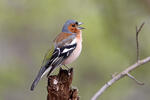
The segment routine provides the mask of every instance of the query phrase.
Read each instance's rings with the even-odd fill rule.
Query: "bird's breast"
[[[82,40],[81,39],[77,39],[77,45],[75,49],[69,57],[65,60],[64,59],[63,65],[69,64],[76,60],[80,54],[82,49]]]

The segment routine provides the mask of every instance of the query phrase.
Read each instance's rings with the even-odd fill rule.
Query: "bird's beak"
[[[86,29],[83,27],[78,27],[79,30]],[[78,22],[78,26],[82,25],[83,23],[82,22]]]
[[[83,27],[78,27],[79,30],[86,29]]]
[[[79,26],[83,24],[82,22],[78,22],[78,24]]]

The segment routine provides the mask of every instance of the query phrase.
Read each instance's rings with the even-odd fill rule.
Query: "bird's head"
[[[79,31],[86,28],[80,27],[80,25],[84,24],[82,22],[78,22],[74,20],[67,20],[64,25],[62,31],[62,32],[69,33],[76,33],[81,32]]]

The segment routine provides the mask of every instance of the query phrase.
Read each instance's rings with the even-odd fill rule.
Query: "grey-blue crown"
[[[77,22],[78,21],[72,20],[67,20],[63,26],[62,31],[62,32],[71,33],[73,33],[69,31],[68,28],[69,25]]]

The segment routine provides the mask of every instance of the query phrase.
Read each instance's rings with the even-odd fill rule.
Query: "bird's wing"
[[[42,74],[42,76],[49,71],[49,72],[48,76],[52,71],[53,69],[54,68],[60,65],[64,60],[65,59],[71,54],[76,47],[77,44],[76,43],[75,35],[73,34],[69,35],[71,34],[68,35],[68,33],[63,33],[61,34],[66,34],[59,37],[61,38],[56,38],[55,43],[54,41],[54,45],[52,45],[51,49],[47,52],[44,58],[42,65],[42,67],[47,67],[44,69],[48,70],[46,71]],[[50,65],[51,66],[53,67],[50,69],[48,69]],[[65,38],[62,38],[62,36],[65,36]]]
[[[56,45],[55,44],[55,49],[52,56],[51,57],[50,61],[49,59],[50,65],[51,67],[52,65],[52,67],[49,72],[47,76],[49,76],[49,75],[53,70],[54,68],[60,66],[58,65],[62,65],[61,64],[66,58],[70,56],[70,55],[74,50],[76,48],[77,42],[76,44],[76,40],[74,36],[75,35],[70,35],[69,37],[64,39],[60,42],[59,43],[55,43]]]
[[[48,61],[49,59],[50,61],[51,56],[52,56],[55,49],[54,45],[52,45],[51,49],[48,50],[44,57],[42,64],[42,66],[46,64]]]

